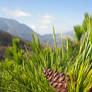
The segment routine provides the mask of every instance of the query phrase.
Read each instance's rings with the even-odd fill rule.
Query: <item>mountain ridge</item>
[[[49,39],[49,44],[50,46],[54,46],[53,35],[54,34],[51,34],[41,35],[37,33],[31,28],[24,24],[17,21],[13,19],[7,18],[0,18],[0,29],[11,34],[12,35],[17,36],[23,39],[32,41],[32,34],[36,33],[38,38],[39,38],[39,40],[45,44],[47,44],[47,43]],[[61,41],[60,42],[61,38],[61,34],[56,34],[57,45],[60,45]],[[65,32],[63,36],[67,35],[66,34]],[[70,33],[69,31],[68,35]]]

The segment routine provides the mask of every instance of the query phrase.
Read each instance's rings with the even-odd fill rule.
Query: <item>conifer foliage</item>
[[[13,39],[13,46],[8,48],[7,51],[7,56],[4,61],[0,63],[0,92],[92,92],[92,31],[92,20],[90,15],[87,19],[84,19],[83,29],[85,32],[83,30],[83,36],[80,35],[81,31],[82,28],[78,28],[77,31],[79,35],[78,38],[79,36],[78,46],[75,46],[73,49],[72,45],[76,43],[78,41],[71,41],[71,39],[67,38],[64,44],[63,39],[63,37],[61,37],[62,44],[62,48],[58,48],[56,42],[55,32],[53,26],[53,36],[55,44],[55,48],[49,47],[48,45],[45,47],[42,45],[36,35],[37,34],[32,35],[33,39],[33,43],[32,41],[30,44],[31,51],[25,47],[26,51],[22,50],[24,49],[19,49],[19,39]]]

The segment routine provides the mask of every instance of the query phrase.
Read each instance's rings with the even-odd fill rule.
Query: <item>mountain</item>
[[[10,33],[5,32],[2,30],[0,30],[0,60],[1,60],[6,57],[6,48],[9,48],[7,47],[12,46],[12,39],[15,38],[16,38],[16,37],[9,34]],[[20,38],[19,37],[20,41],[19,48],[24,49],[24,45],[28,46],[26,47],[29,48],[30,42],[22,39]]]
[[[46,43],[48,39],[49,42],[49,45],[54,46],[53,34],[45,34],[43,37]],[[72,39],[74,35],[74,31],[68,31],[70,32],[63,33],[63,38],[64,42],[67,36],[69,38]],[[56,37],[57,46],[60,47],[61,45],[61,33],[59,33],[55,35]]]
[[[0,18],[0,29],[10,33],[11,34],[15,36],[17,36],[23,38],[27,40],[32,40],[32,35],[34,32],[31,28],[24,24],[22,24],[16,21],[16,20],[4,18]],[[40,37],[40,35],[36,33],[39,37]]]
[[[4,18],[0,18],[0,29],[5,31],[6,32],[10,33],[12,35],[17,36],[26,40],[28,40],[32,41],[32,35],[34,32],[35,31],[31,29],[31,28],[24,24],[22,24],[15,20],[11,19]],[[49,41],[49,45],[52,46],[54,46],[53,35],[52,34],[48,34],[44,35],[43,36],[36,33],[38,38],[41,39],[39,40],[45,44],[47,44],[47,41]],[[59,47],[61,43],[61,34],[56,34],[56,38],[57,44]],[[66,37],[66,34],[70,37],[72,37],[71,34],[71,32],[67,32],[69,33],[65,33],[63,35],[65,40]]]

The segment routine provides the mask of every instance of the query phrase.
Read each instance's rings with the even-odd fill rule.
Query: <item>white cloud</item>
[[[29,26],[34,30],[36,30],[36,26],[32,24]]]
[[[43,34],[41,35],[45,34],[50,33],[52,32],[49,30],[53,30],[51,29],[52,27],[51,26],[53,22],[54,24],[54,18],[55,20],[54,16],[53,16],[50,14],[43,14],[45,15],[41,15],[34,18],[36,18],[34,22],[33,21],[33,25],[32,23],[30,24],[31,23],[28,24],[32,29],[38,33]]]
[[[41,16],[40,21],[42,24],[46,25],[51,24],[54,18],[53,16],[49,14],[44,14],[46,15]]]
[[[49,30],[51,30],[51,26],[54,22],[55,17],[50,14],[45,14],[40,16],[39,15],[38,20],[35,26],[36,26],[36,31],[37,29],[38,33],[43,34],[52,32]]]
[[[3,12],[4,12],[6,16],[11,17],[31,17],[31,14],[29,13],[27,13],[21,10],[9,10],[5,8],[4,7]]]

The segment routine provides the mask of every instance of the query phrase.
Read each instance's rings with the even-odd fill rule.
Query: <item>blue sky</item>
[[[27,25],[33,29],[34,29],[34,31],[43,35],[43,34],[47,34],[52,33],[52,27],[54,24],[56,33],[67,32],[73,30],[73,26],[77,24],[81,24],[83,20],[84,16],[84,13],[87,12],[90,14],[92,13],[92,0],[1,0],[0,3],[0,17],[10,18],[13,19],[17,20],[21,23],[27,24]]]

